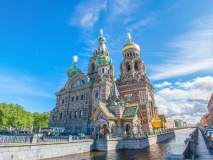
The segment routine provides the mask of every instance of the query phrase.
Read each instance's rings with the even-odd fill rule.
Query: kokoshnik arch
[[[135,133],[143,131],[146,132],[153,132],[153,127],[152,123],[154,124],[158,118],[158,110],[155,104],[154,95],[154,89],[150,82],[150,81],[146,74],[146,68],[144,63],[140,58],[140,48],[137,44],[132,42],[130,34],[128,34],[128,41],[122,49],[123,60],[120,66],[120,76],[117,80],[114,76],[114,65],[109,53],[107,50],[105,45],[106,39],[103,35],[103,31],[100,29],[100,35],[98,38],[98,49],[94,51],[88,65],[88,75],[83,74],[80,68],[77,67],[77,56],[74,57],[74,64],[67,71],[68,80],[65,85],[60,91],[56,93],[56,106],[51,112],[49,127],[56,127],[65,128],[69,132],[73,134],[79,133],[89,134],[93,131],[102,133],[107,130],[113,134],[119,135],[125,132],[127,133]]]

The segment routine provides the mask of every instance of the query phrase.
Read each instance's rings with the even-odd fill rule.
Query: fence
[[[30,143],[30,141],[31,137],[29,136],[0,136],[0,144],[3,145],[9,143]]]
[[[198,137],[198,128],[196,128],[190,135],[191,138],[187,138],[184,142],[186,143],[186,145],[182,153],[182,154],[179,155],[175,154],[170,154],[166,156],[165,160],[178,159],[190,159],[195,160],[193,159],[197,156],[196,152],[196,148]]]

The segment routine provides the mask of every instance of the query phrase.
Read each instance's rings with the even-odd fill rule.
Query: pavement
[[[199,156],[200,157],[196,157],[195,160],[213,160],[213,155],[211,155],[208,148],[204,138],[200,130],[198,128],[198,144],[196,148],[197,153]]]

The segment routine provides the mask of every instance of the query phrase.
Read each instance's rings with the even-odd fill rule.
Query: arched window
[[[130,52],[130,56],[132,56],[132,52]]]
[[[78,79],[78,80],[74,82],[71,86],[71,88],[79,87],[80,86],[85,84],[85,81],[82,79]]]
[[[95,66],[93,62],[91,65],[91,73],[92,75],[95,71]]]
[[[52,120],[54,120],[54,113],[52,116]]]
[[[108,70],[108,74],[110,74],[110,70]]]
[[[73,117],[73,112],[71,110],[70,115],[70,119],[74,118]]]
[[[129,57],[129,53],[127,53],[128,58]]]
[[[130,65],[128,62],[126,65],[127,71],[130,71],[131,70]]]
[[[104,68],[102,68],[102,73],[104,73]]]
[[[83,111],[81,109],[79,116],[79,118],[82,118],[83,116]]]
[[[78,111],[75,111],[75,118],[79,117],[78,116]]]
[[[63,115],[64,114],[60,113],[60,120],[62,120]]]
[[[126,59],[126,55],[125,53],[125,57]]]
[[[138,71],[138,63],[136,61],[134,65],[134,70],[137,71]]]
[[[134,51],[133,56],[135,56],[135,52]]]

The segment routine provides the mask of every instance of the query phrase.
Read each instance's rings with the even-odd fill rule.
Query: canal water
[[[177,133],[175,137],[169,140],[156,144],[150,146],[150,147],[138,150],[131,150],[127,149],[123,150],[116,150],[105,152],[96,152],[98,151],[93,152],[89,152],[80,154],[76,154],[62,157],[55,158],[51,158],[51,160],[164,160],[164,159],[167,154],[181,154],[185,147],[184,140],[189,137],[189,134],[195,129],[189,129],[187,130],[181,131]]]

